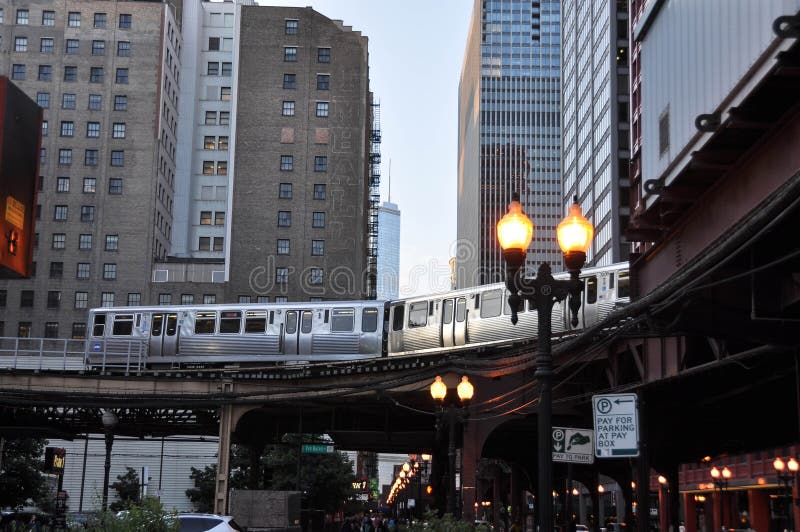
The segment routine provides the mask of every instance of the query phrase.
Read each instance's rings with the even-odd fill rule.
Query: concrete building
[[[36,226],[35,275],[26,280],[0,281],[0,336],[81,337],[85,332],[86,310],[92,306],[138,304],[148,301],[148,275],[154,258],[167,256],[173,221],[178,92],[181,49],[181,36],[173,5],[158,2],[78,1],[67,4],[40,0],[21,2],[0,2],[2,16],[0,70],[44,108],[39,196]]]
[[[496,237],[496,223],[505,213],[514,191],[520,192],[524,211],[535,224],[534,238],[528,251],[527,263],[530,268],[543,261],[549,262],[555,270],[560,270],[562,258],[555,239],[555,228],[562,216],[560,98],[560,6],[558,0],[538,0],[531,2],[516,0],[475,0],[459,88],[458,205],[457,231],[459,247],[457,255],[457,283],[459,288],[499,281],[503,278],[502,253]]]
[[[379,207],[378,214],[378,251],[377,274],[377,299],[397,299],[399,295],[400,249],[400,220],[401,212],[396,204],[386,201]]]
[[[576,194],[584,214],[595,226],[594,241],[587,254],[587,264],[600,267],[628,259],[629,247],[623,233],[629,217],[629,109],[628,10],[625,2],[580,0],[576,1],[562,1],[562,133],[563,203],[565,216]]]

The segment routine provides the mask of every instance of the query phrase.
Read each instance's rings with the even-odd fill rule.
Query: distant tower
[[[400,235],[400,211],[396,204],[386,201],[379,208],[378,256],[377,273],[377,299],[397,299],[399,294]]]

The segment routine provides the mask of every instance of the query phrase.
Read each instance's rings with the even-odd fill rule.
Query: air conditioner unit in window
[[[168,270],[154,270],[153,281],[154,282],[167,282],[168,280]]]
[[[212,283],[224,283],[225,281],[225,272],[223,271],[212,271]]]

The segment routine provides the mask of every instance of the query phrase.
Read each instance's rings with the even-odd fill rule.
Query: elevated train
[[[277,363],[306,363],[353,360],[482,348],[533,338],[537,333],[537,313],[523,302],[517,325],[511,325],[507,290],[502,282],[429,296],[389,301],[332,301],[314,302],[98,308],[90,311],[86,359],[89,366],[122,364],[137,359],[149,367],[195,367],[265,365]],[[564,302],[554,307],[552,321],[554,336],[581,329],[602,320],[616,307],[629,301],[628,263],[587,269],[580,274],[584,285],[578,326],[572,328]],[[564,271],[553,277],[569,278]]]

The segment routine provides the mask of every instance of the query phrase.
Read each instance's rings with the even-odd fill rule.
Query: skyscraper
[[[386,201],[379,207],[378,216],[378,251],[377,274],[377,299],[397,299],[399,294],[400,243],[400,211],[396,204]]]
[[[629,215],[629,111],[628,12],[626,3],[613,0],[596,1],[581,0],[563,2],[562,25],[563,59],[562,64],[564,214],[577,194],[584,214],[595,226],[594,242],[587,254],[587,263],[598,267],[628,259],[628,246],[623,234]]]
[[[560,8],[558,0],[475,0],[459,89],[458,213],[457,283],[459,288],[502,280],[503,264],[501,250],[496,237],[495,225],[505,212],[514,191],[520,192],[524,210],[535,224],[535,233],[527,257],[528,266],[547,260],[555,270],[561,269],[561,254],[555,241],[555,228],[562,213],[560,99]]]

